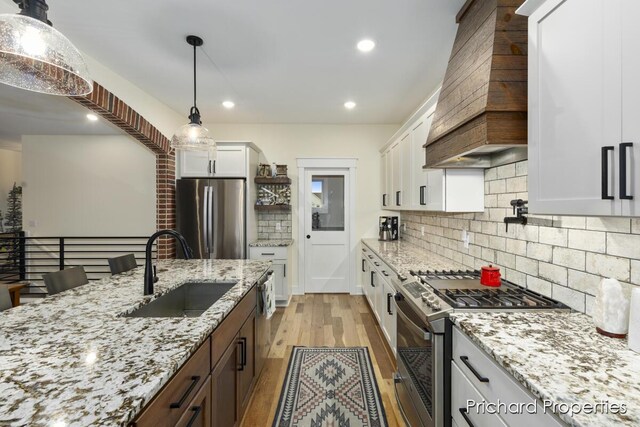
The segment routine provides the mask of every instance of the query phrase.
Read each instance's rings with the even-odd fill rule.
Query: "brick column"
[[[156,218],[157,229],[175,229],[176,225],[175,200],[175,153],[158,154],[156,164],[156,183],[157,195]],[[176,246],[174,238],[162,238],[158,239],[158,258],[163,259],[168,259],[175,258],[175,252]]]

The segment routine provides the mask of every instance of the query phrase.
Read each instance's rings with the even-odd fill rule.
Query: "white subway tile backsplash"
[[[563,286],[567,286],[568,274],[568,270],[566,267],[558,266],[557,265],[543,262],[539,262],[539,277],[543,279],[547,280],[553,283],[559,284]]]
[[[586,228],[590,230],[612,232],[626,233],[630,233],[631,229],[631,219],[627,218],[608,218],[590,217],[586,219]]]
[[[550,262],[552,259],[552,253],[553,247],[549,245],[536,243],[530,241],[527,245],[527,257],[535,259],[541,261]]]
[[[606,247],[606,233],[598,231],[589,231],[573,229],[568,231],[568,247],[570,248],[602,253],[605,253]]]
[[[614,277],[624,282],[640,285],[640,219],[548,216],[534,215],[529,216],[529,224],[525,226],[513,224],[505,231],[504,217],[513,215],[509,202],[516,198],[528,199],[526,184],[528,163],[524,161],[518,163],[485,170],[485,195],[486,209],[483,213],[449,214],[422,212],[403,213],[402,218],[408,229],[402,237],[413,243],[457,260],[469,268],[477,268],[492,262],[501,267],[503,277],[515,283],[559,300],[577,310],[592,313],[595,293],[602,277]],[[471,245],[466,249],[460,240],[463,228],[471,232]],[[425,236],[419,229],[425,226]],[[273,227],[266,227],[271,233]]]
[[[530,289],[535,292],[539,293],[543,295],[551,297],[552,293],[552,287],[553,289],[552,283],[534,276],[527,276],[527,281],[526,285],[528,289]]]
[[[612,233],[608,233],[606,241],[606,252],[610,255],[620,256],[629,258],[640,259],[640,235]]]
[[[603,277],[579,271],[570,269],[568,272],[568,286],[571,288],[590,295],[595,295],[602,278]]]
[[[559,228],[549,227],[539,227],[539,239],[540,243],[548,244],[550,245],[566,247],[568,243],[568,230]]]
[[[538,276],[539,272],[539,265],[538,261],[528,258],[520,256],[516,256],[516,270],[527,274],[533,276]]]
[[[554,285],[553,287],[552,298],[556,299],[561,302],[576,310],[583,312],[585,311],[585,294],[564,286]]]
[[[586,253],[586,271],[601,276],[614,278],[623,281],[630,281],[630,260],[628,259],[606,255],[591,253]]]
[[[585,264],[586,256],[585,252],[573,249],[564,248],[558,247],[554,247],[553,254],[552,262],[559,265],[579,270],[585,270]]]

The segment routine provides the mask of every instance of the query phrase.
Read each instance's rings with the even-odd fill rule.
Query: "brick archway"
[[[70,97],[70,98],[101,116],[127,133],[153,151],[156,155],[156,190],[157,194],[156,207],[156,229],[172,229],[176,227],[175,206],[175,154],[170,147],[170,140],[136,111],[112,93],[94,81],[94,89],[91,94],[81,97]],[[161,238],[158,242],[158,257],[162,259],[175,257],[175,242],[171,239]]]

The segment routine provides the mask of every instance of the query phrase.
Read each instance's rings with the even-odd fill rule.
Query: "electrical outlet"
[[[424,236],[425,236],[425,227],[423,226],[421,226],[421,235]]]
[[[461,239],[465,248],[469,249],[470,240],[470,236],[467,230],[463,230],[462,233]]]
[[[282,232],[282,227],[281,222],[277,222],[275,226],[276,231],[280,232],[281,230]]]

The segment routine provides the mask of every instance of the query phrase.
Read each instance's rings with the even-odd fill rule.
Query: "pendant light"
[[[55,29],[47,18],[48,5],[45,0],[13,0],[21,9],[20,14],[0,14],[0,82],[12,86],[31,91],[55,95],[70,96],[82,96],[92,92],[93,86],[86,64],[80,52],[64,35]]]
[[[189,118],[190,122],[178,129],[172,138],[171,143],[171,147],[177,150],[209,150],[215,157],[215,150],[216,146],[215,141],[209,134],[209,130],[202,126],[200,113],[196,105],[197,93],[197,78],[196,57],[197,47],[203,46],[203,41],[199,36],[189,35],[186,39],[187,43],[193,47],[194,69],[193,67],[194,89],[194,96],[193,105],[190,110]]]

